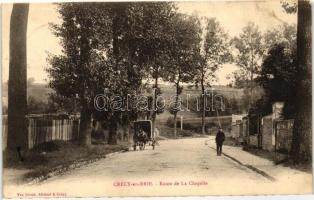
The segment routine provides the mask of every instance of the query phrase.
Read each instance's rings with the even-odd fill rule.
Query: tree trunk
[[[155,83],[154,88],[155,88],[154,92],[153,103],[153,108],[152,123],[152,129],[153,133],[151,134],[154,134],[156,124],[155,126],[155,124],[157,108],[156,107],[157,101],[156,103],[157,99],[156,101],[157,95],[157,90],[156,92],[158,85],[158,75],[156,75],[155,79]]]
[[[115,65],[118,70],[120,58],[120,53],[119,46],[120,46],[118,29],[119,27],[119,14],[121,11],[122,10],[118,8],[120,7],[114,7],[113,12],[113,20],[112,25],[113,39],[112,43],[113,47],[113,56],[115,61]],[[117,125],[118,125],[113,115],[109,120],[109,131],[108,144],[114,145],[117,144]]]
[[[201,83],[201,87],[203,98],[202,114],[202,134],[205,135],[205,119],[206,115],[205,106],[205,97],[206,99],[205,94],[204,79],[204,72],[202,71]]]
[[[8,152],[14,153],[9,155],[10,159],[17,160],[15,159],[20,155],[15,153],[26,150],[28,147],[28,140],[27,123],[25,115],[27,114],[27,51],[27,26],[28,18],[29,4],[13,4],[13,6],[10,23],[10,53],[9,70],[8,93],[8,133],[7,148]]]
[[[127,140],[129,143],[130,139],[130,126],[131,126],[129,122],[127,125]]]
[[[174,138],[177,138],[177,112],[175,112],[174,115]]]
[[[110,119],[109,126],[109,133],[108,144],[113,145],[117,144],[117,124],[116,120],[112,119]]]
[[[129,130],[128,127],[129,126],[128,123],[124,125],[123,126],[123,132],[122,141],[128,141],[129,132],[127,131]]]
[[[298,104],[296,106],[296,112],[294,124],[291,151],[291,158],[294,163],[304,162],[311,161],[312,153],[312,115],[311,111],[312,111],[311,75],[312,71],[311,54],[311,46],[312,42],[311,37],[311,4],[309,1],[299,0],[298,3],[298,16],[297,39],[297,60],[298,66],[301,72],[297,77],[298,81],[296,96],[298,100]]]
[[[254,56],[253,58],[254,54],[252,49],[251,57],[251,61],[250,72],[250,103],[249,107],[250,109],[253,105],[253,89],[254,73]]]
[[[177,135],[177,117],[178,109],[177,111],[178,103],[179,87],[179,82],[177,82],[176,85],[176,95],[175,102],[174,117],[174,136],[176,139]]]
[[[83,105],[83,107],[81,111],[80,122],[80,128],[79,139],[79,143],[82,145],[91,145],[91,135],[92,129],[91,122],[92,124],[91,117],[91,113],[87,106],[88,105]]]

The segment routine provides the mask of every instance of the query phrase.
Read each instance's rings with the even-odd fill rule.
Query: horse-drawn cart
[[[138,146],[140,150],[144,150],[147,143],[150,147],[151,145],[153,149],[154,150],[156,142],[154,137],[154,133],[152,129],[152,121],[150,120],[139,120],[134,122],[134,126],[133,145],[133,149],[136,150],[137,146]]]

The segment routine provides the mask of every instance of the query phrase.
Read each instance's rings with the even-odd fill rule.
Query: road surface
[[[106,158],[78,169],[70,171],[63,175],[51,178],[40,184],[29,186],[14,188],[14,186],[9,186],[6,191],[7,195],[14,196],[18,193],[21,195],[50,196],[54,194],[58,196],[94,196],[164,196],[175,195],[179,196],[186,195],[223,195],[256,194],[264,194],[285,193],[285,186],[281,184],[272,182],[263,176],[246,167],[239,164],[224,156],[216,156],[216,151],[204,143],[211,144],[214,142],[213,138],[187,138],[189,139],[167,140],[158,141],[160,145],[153,150],[149,147],[142,151],[131,151],[112,155]]]

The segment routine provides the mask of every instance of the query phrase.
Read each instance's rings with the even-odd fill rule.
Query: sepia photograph
[[[2,39],[1,64],[1,79],[2,111],[1,116],[2,172],[3,198],[58,198],[81,197],[164,197],[254,195],[302,195],[313,194],[312,157],[312,2],[308,0],[206,0],[202,1],[97,1],[26,3],[5,3],[1,5],[1,35]]]

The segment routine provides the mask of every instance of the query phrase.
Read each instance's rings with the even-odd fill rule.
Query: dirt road
[[[272,182],[263,176],[244,166],[240,165],[232,160],[224,156],[216,156],[216,151],[208,147],[205,143],[214,143],[213,138],[188,138],[190,139],[166,140],[160,141],[158,146],[153,151],[150,146],[143,151],[132,151],[112,155],[104,159],[78,169],[70,171],[64,175],[51,178],[41,184],[29,186],[5,186],[5,194],[11,196],[24,195],[33,196],[98,196],[124,196],[128,195],[135,196],[163,196],[176,195],[180,196],[187,195],[211,195],[262,194],[285,194],[303,192],[298,189],[292,190],[282,183],[276,182]]]

